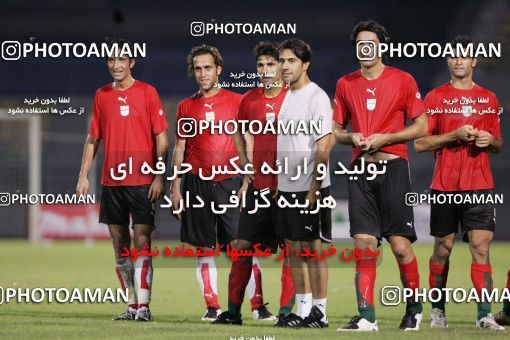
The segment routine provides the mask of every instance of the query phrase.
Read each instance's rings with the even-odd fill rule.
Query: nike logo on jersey
[[[122,103],[127,104],[127,96],[124,98],[119,96],[118,99],[118,100],[124,102]]]
[[[375,88],[372,90],[368,88],[365,90],[370,93],[374,96],[375,96],[375,94],[376,88]]]

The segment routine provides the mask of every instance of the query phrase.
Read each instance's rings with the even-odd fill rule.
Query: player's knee
[[[237,240],[236,243],[235,247],[240,250],[245,250],[252,249],[252,243],[248,241],[244,240]]]
[[[290,256],[289,257],[294,260],[299,258],[300,259],[304,259],[304,257],[302,257],[298,254],[301,254],[303,250],[301,244],[301,242],[297,241],[288,241],[287,244],[289,248],[290,252]]]
[[[391,249],[392,247],[392,251],[398,262],[404,262],[408,259],[413,257],[413,253],[410,246],[407,244],[400,243],[396,244],[392,244]]]
[[[127,236],[120,232],[110,232],[111,238],[114,245],[120,245],[124,244],[130,240],[130,238],[126,237]]]
[[[373,250],[377,249],[378,242],[376,238],[374,237],[354,237],[355,247],[358,248],[364,249],[369,248]]]
[[[489,260],[489,246],[484,244],[480,244],[482,245],[471,245],[471,251],[473,258],[473,260],[477,263],[487,264]]]
[[[453,240],[448,239],[446,240],[437,240],[436,242],[434,255],[439,259],[444,261],[448,260],[449,257],[452,251],[454,242]]]
[[[444,241],[443,241],[441,245],[444,250],[448,252],[448,254],[450,254],[453,248],[454,244],[454,240],[453,239],[449,239]]]
[[[136,235],[134,239],[134,245],[136,248],[140,250],[144,248],[146,245],[150,247],[150,237],[146,235]]]
[[[448,260],[451,253],[451,250],[449,250],[445,248],[441,248],[437,249],[434,255],[434,257],[441,261],[435,261],[438,262],[445,262]]]

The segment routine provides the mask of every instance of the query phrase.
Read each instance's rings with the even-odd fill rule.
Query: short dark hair
[[[312,51],[310,46],[302,40],[296,38],[292,38],[284,41],[278,46],[278,51],[280,54],[283,50],[288,49],[292,50],[295,55],[304,63],[311,62],[312,56]]]
[[[219,51],[216,47],[203,44],[192,48],[188,56],[187,55],[188,72],[189,76],[192,76],[194,72],[193,60],[195,56],[209,54],[214,58],[214,63],[218,68],[218,66],[223,67],[223,59]]]
[[[459,44],[464,47],[467,47],[469,43],[470,44],[474,44],[474,42],[472,38],[470,36],[466,35],[456,35],[450,42],[450,43],[452,46],[453,47]]]
[[[351,42],[352,46],[356,47],[357,43],[356,39],[358,35],[361,31],[366,31],[373,32],[378,38],[380,43],[389,43],[390,38],[384,26],[375,21],[376,20],[369,20],[361,21],[355,26],[351,33]],[[384,63],[388,62],[389,58],[387,52],[382,54],[382,59]]]
[[[269,56],[273,57],[277,62],[279,58],[278,47],[278,43],[276,42],[264,41],[260,41],[255,47],[253,52],[256,60],[258,60],[259,57],[264,56]]]
[[[470,44],[473,45],[476,43],[474,41],[470,36],[466,35],[458,35],[449,41],[452,48],[456,51],[457,45],[460,44],[463,48],[467,48]],[[469,55],[465,55],[465,57],[469,57],[471,58],[474,56],[471,54],[467,54]]]
[[[133,43],[126,39],[122,38],[114,38],[110,39],[108,38],[107,37],[106,42],[110,50],[115,44],[116,44],[120,52],[123,49],[124,45],[128,45],[129,50],[132,54],[134,50],[134,46]],[[127,55],[127,56],[130,60],[135,59],[134,55]],[[111,57],[113,56],[107,56],[107,60]]]
[[[351,34],[351,40],[352,46],[356,46],[356,39],[358,35],[361,31],[369,31],[375,33],[381,43],[389,43],[390,38],[384,26],[373,20],[365,20],[367,21],[362,21],[357,24],[354,28]]]

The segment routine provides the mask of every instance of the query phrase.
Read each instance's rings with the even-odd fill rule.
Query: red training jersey
[[[89,132],[92,137],[103,140],[104,150],[104,158],[101,181],[103,186],[134,186],[151,184],[154,178],[152,174],[142,175],[141,168],[144,162],[155,168],[156,157],[155,136],[169,128],[163,109],[162,104],[156,89],[152,86],[143,82],[137,80],[127,89],[122,91],[114,89],[111,83],[97,90],[94,102],[94,110]],[[130,172],[121,180],[114,179],[110,173],[113,168],[113,176],[118,177],[123,175],[123,171]],[[120,172],[118,171],[120,163],[125,163]],[[131,158],[131,169],[129,169],[129,158]]]
[[[385,65],[383,72],[377,79],[369,80],[364,78],[359,70],[344,76],[338,80],[335,94],[333,120],[345,127],[351,121],[352,131],[361,133],[366,137],[378,133],[384,134],[397,132],[404,129],[406,117],[414,119],[424,113],[424,106],[415,80],[409,73]],[[407,159],[407,148],[404,142],[383,147],[379,151],[393,154]],[[358,158],[363,152],[359,149],[353,147],[352,161]]]
[[[264,88],[259,88],[253,89],[247,92],[243,97],[240,106],[238,120],[253,121],[261,122],[255,126],[262,126],[262,130],[271,121],[275,131],[277,131],[277,121],[280,110],[288,90],[285,86],[275,98],[269,98],[264,95]],[[263,133],[253,135],[254,144],[253,147],[253,165],[255,172],[254,178],[252,182],[254,189],[261,190],[267,188],[271,190],[277,190],[277,175],[269,174],[265,175],[261,173],[261,168],[264,162],[268,163],[272,168],[276,168],[276,157],[277,135],[269,132],[265,134]]]
[[[184,162],[192,165],[191,173],[198,175],[201,168],[204,176],[212,176],[212,167],[221,166],[223,169],[225,165],[229,171],[233,171],[234,169],[229,160],[238,156],[234,143],[234,139],[233,135],[224,132],[220,134],[216,129],[212,135],[210,129],[199,133],[198,128],[200,121],[204,120],[214,122],[218,125],[221,120],[223,127],[228,120],[236,121],[240,102],[242,96],[238,94],[221,88],[216,95],[209,97],[200,97],[198,93],[180,102],[177,109],[176,120],[177,127],[176,138],[181,139],[186,139],[186,145]],[[238,176],[237,174],[216,174],[212,180],[219,181]],[[185,121],[194,121],[194,128],[190,132],[185,127]]]
[[[495,137],[501,137],[499,118],[499,104],[495,94],[477,85],[468,90],[457,89],[448,83],[430,91],[424,100],[429,124],[429,135],[439,135],[451,132],[466,124],[472,125],[476,129],[488,132]],[[490,189],[494,187],[487,149],[477,147],[474,141],[468,143],[457,141],[435,150],[435,166],[431,188],[436,190],[447,191],[457,191]]]

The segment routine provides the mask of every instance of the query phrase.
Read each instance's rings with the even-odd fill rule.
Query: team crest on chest
[[[121,105],[120,108],[120,115],[124,117],[128,116],[130,111],[129,110],[129,105]]]
[[[376,98],[367,98],[366,101],[366,108],[371,111],[375,109],[376,105]],[[376,87],[372,88],[374,89],[368,88],[366,88],[366,92],[371,94],[372,97],[376,97]]]
[[[275,121],[275,117],[276,115],[274,111],[274,107],[275,103],[274,103],[271,105],[266,103],[265,105],[268,110],[269,108],[269,111],[266,111],[266,121],[270,121],[273,122]]]
[[[375,109],[376,105],[376,99],[374,98],[368,98],[366,101],[366,108],[371,111]]]
[[[128,116],[129,114],[129,105],[127,105],[127,96],[125,97],[118,96],[117,100],[125,104],[123,105],[121,105],[120,108],[120,115],[124,117]]]
[[[472,115],[473,111],[473,109],[471,105],[463,105],[462,108],[462,112],[463,116],[468,117],[470,117]]]
[[[215,103],[207,104],[207,103],[203,106],[207,108],[205,113],[205,120],[208,121],[214,121],[215,119],[215,113],[213,110],[213,104]],[[207,111],[208,108],[209,111]]]

